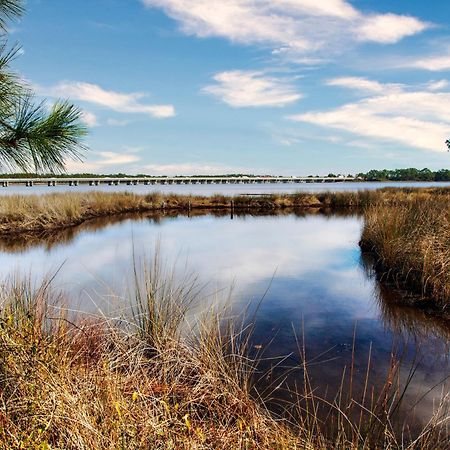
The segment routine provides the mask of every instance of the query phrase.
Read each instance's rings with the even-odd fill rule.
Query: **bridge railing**
[[[238,184],[261,183],[312,183],[356,181],[358,179],[351,177],[218,177],[212,176],[210,177],[104,177],[82,178],[78,177],[50,178],[0,178],[0,186],[5,187],[12,185],[22,185],[30,187],[37,185],[42,185],[53,186],[60,185],[77,186],[83,184],[87,184],[91,186],[97,186],[101,184],[114,185],[133,185],[142,184],[146,185],[185,184]]]

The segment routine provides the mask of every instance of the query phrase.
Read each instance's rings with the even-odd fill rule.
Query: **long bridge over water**
[[[85,185],[93,186],[106,185],[114,186],[123,185],[151,185],[216,184],[253,184],[257,183],[261,184],[268,183],[329,183],[355,181],[355,177],[281,177],[259,176],[249,177],[241,176],[237,177],[227,176],[183,177],[76,177],[68,177],[42,178],[6,178],[0,179],[0,187],[7,187],[11,185],[21,185],[29,187],[37,185],[45,185],[49,186],[64,185],[72,186]]]

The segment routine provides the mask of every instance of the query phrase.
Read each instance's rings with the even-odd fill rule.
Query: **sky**
[[[450,27],[446,18],[450,17],[450,2],[445,0],[193,0],[28,0],[26,16],[10,25],[10,42],[20,42],[23,52],[13,65],[34,88],[38,96],[52,101],[68,99],[80,107],[89,130],[85,161],[68,163],[68,172],[141,173],[160,175],[243,173],[290,175],[356,173],[373,169],[411,167],[437,169],[450,167],[445,140],[450,137]]]

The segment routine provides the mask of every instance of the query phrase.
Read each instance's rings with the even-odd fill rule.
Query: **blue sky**
[[[90,149],[83,164],[70,162],[68,171],[116,172],[166,174],[222,173],[238,172],[303,175],[333,172],[352,173],[377,168],[417,167],[448,168],[450,157],[443,142],[450,136],[450,29],[446,20],[450,15],[450,2],[442,0],[427,2],[415,0],[90,0],[28,0],[26,17],[11,26],[11,39],[21,42],[24,52],[14,65],[35,88],[39,95],[51,99],[68,98],[81,107],[90,130],[87,142]]]

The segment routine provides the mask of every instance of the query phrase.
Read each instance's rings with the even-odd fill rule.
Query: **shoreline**
[[[74,228],[92,220],[131,214],[181,214],[217,212],[236,214],[249,213],[274,214],[291,209],[307,213],[313,211],[342,212],[346,211],[365,215],[360,244],[361,251],[371,251],[375,258],[378,275],[418,294],[420,298],[417,304],[422,303],[431,297],[438,307],[445,309],[450,303],[450,281],[447,274],[450,270],[448,218],[450,211],[450,188],[385,188],[371,191],[280,194],[256,196],[227,196],[223,195],[199,196],[154,193],[148,194],[88,192],[84,193],[55,193],[42,196],[0,196],[0,238],[40,239],[53,232]],[[421,246],[438,247],[437,254],[429,249],[419,256],[415,254]],[[436,217],[441,221],[436,229]],[[433,265],[433,261],[440,261],[440,265]],[[416,215],[416,211],[421,211],[421,216]],[[429,262],[432,253],[434,260]]]
[[[39,196],[15,194],[0,197],[0,237],[19,235],[23,233],[36,233],[73,227],[92,219],[127,213],[166,212],[184,212],[194,210],[248,210],[275,211],[287,208],[310,209],[354,209],[362,211],[369,206],[379,204],[394,206],[408,202],[417,193],[425,196],[450,195],[450,188],[385,188],[373,191],[308,193],[304,192],[284,194],[238,195],[234,196],[220,195],[191,195],[163,194],[158,192],[147,194],[136,194],[128,192],[115,192],[107,193],[98,191],[51,193]]]

